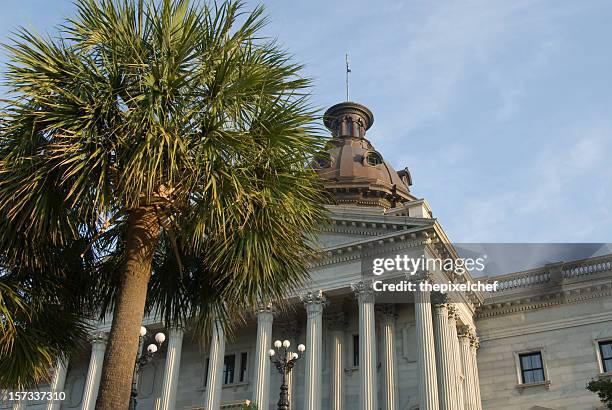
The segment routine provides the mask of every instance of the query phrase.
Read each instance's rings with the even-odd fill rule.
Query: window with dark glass
[[[367,154],[366,160],[368,165],[373,166],[379,165],[383,163],[382,159],[380,155],[374,152],[370,152],[372,153]]]
[[[523,384],[536,383],[545,381],[544,371],[541,352],[532,352],[534,353],[520,354],[519,356],[521,369],[522,381]]]
[[[239,381],[242,382],[246,381],[247,373],[247,363],[248,357],[247,352],[242,352],[241,354],[240,367]]]
[[[603,371],[607,373],[608,372],[612,372],[612,341],[607,341],[605,342],[599,342],[599,347],[601,356]]]
[[[224,384],[230,384],[234,382],[235,362],[235,355],[229,355],[224,357],[223,381]]]
[[[359,366],[359,335],[354,335],[353,338],[353,366]]]

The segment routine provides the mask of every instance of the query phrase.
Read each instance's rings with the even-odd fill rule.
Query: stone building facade
[[[253,308],[252,318],[229,338],[221,330],[215,331],[212,340],[203,346],[189,329],[167,329],[153,316],[143,322],[151,331],[164,330],[168,336],[163,348],[143,371],[139,379],[138,409],[238,409],[246,402],[254,402],[262,409],[275,409],[281,380],[266,354],[276,340],[290,340],[292,348],[303,342],[307,348],[289,378],[291,410],[349,409],[428,410],[589,410],[602,408],[596,396],[584,387],[594,377],[612,375],[612,255],[547,265],[534,270],[490,277],[484,280],[499,285],[496,292],[467,291],[444,295],[419,290],[402,294],[400,299],[388,301],[373,289],[372,277],[364,274],[364,262],[379,255],[401,254],[413,257],[457,257],[455,250],[425,201],[410,194],[411,177],[407,168],[397,173],[364,136],[374,121],[372,113],[362,105],[346,102],[328,109],[323,120],[334,136],[325,152],[317,159],[315,167],[336,203],[329,205],[332,223],[321,228],[318,244],[322,257],[311,266],[311,280],[281,303],[272,301]],[[94,409],[109,323],[100,323],[91,340],[91,350],[57,367],[52,385],[40,389],[66,392],[66,399],[60,403],[37,402],[8,404],[1,408],[40,409]],[[474,280],[468,272],[462,275],[442,268],[422,270],[409,278],[412,283],[468,283]]]

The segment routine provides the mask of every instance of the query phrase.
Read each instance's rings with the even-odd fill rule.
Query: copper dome
[[[315,170],[323,181],[325,187],[333,196],[338,203],[349,203],[361,205],[381,206],[385,208],[394,207],[397,202],[404,202],[415,199],[409,192],[411,181],[409,172],[406,168],[398,174],[365,137],[365,132],[372,126],[374,118],[372,112],[366,107],[360,104],[352,102],[344,102],[333,106],[324,113],[324,124],[332,133],[333,138],[329,141],[328,146],[318,157],[315,164]]]

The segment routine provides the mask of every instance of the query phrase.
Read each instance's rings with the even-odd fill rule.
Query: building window
[[[233,384],[237,380],[244,383],[247,379],[248,356],[246,352],[243,352],[239,354],[233,354],[224,356],[222,383],[224,384]],[[206,359],[204,369],[204,387],[206,387],[208,383],[208,372],[210,363],[210,359]],[[236,376],[236,369],[240,372]],[[240,363],[236,363],[237,359],[239,359]]]
[[[366,157],[366,161],[368,165],[372,166],[376,166],[381,164],[383,163],[382,158],[378,153],[374,152],[369,152]]]
[[[353,335],[353,366],[355,367],[359,366],[359,335]]]
[[[235,355],[229,355],[224,357],[223,381],[223,384],[230,384],[234,382],[235,362]]]
[[[248,357],[247,352],[242,352],[241,354],[240,367],[239,381],[242,382],[246,381],[247,375],[247,366],[248,360],[247,362]]]
[[[607,341],[603,342],[599,342],[599,348],[601,357],[603,372],[605,373],[612,372],[612,341]]]
[[[519,355],[522,383],[526,384],[544,382],[545,378],[543,365],[542,356],[541,352],[533,352]]]

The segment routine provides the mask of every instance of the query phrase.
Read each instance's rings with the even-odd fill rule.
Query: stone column
[[[460,351],[462,372],[464,376],[464,405],[466,410],[477,410],[475,381],[474,378],[472,355],[470,343],[471,345],[472,329],[468,326],[460,326],[458,335]]]
[[[67,372],[68,363],[68,359],[59,359],[53,372],[53,375],[50,386],[50,391],[52,396],[60,393],[65,391],[65,383]],[[53,396],[47,403],[47,410],[59,410],[62,402],[61,400],[53,400]]]
[[[181,357],[182,349],[182,345],[184,333],[182,329],[178,328],[170,328],[168,332],[169,333],[164,373],[160,403],[160,410],[174,410],[175,408]]]
[[[343,390],[344,380],[344,337],[346,326],[346,318],[344,313],[341,312],[325,317],[330,331],[331,343],[331,366],[330,373],[331,383],[330,404],[329,406],[330,410],[344,410],[344,394]]]
[[[473,373],[473,377],[475,392],[475,398],[476,410],[482,410],[481,396],[480,391],[479,380],[479,376],[477,362],[477,350],[480,346],[479,339],[474,333],[471,339],[470,347],[471,351],[472,369]]]
[[[361,281],[351,285],[357,297],[359,306],[359,366],[361,401],[361,410],[378,410],[377,377],[376,342],[375,312],[374,307],[374,293],[371,282]]]
[[[457,330],[457,320],[458,316],[456,307],[452,305],[448,305],[449,317],[450,345],[452,352],[452,358],[455,369],[455,379],[456,389],[455,396],[457,400],[457,408],[461,410],[465,410],[464,397],[463,384],[461,360],[460,349]]]
[[[261,305],[257,308],[256,312],[258,321],[256,342],[255,359],[255,368],[253,380],[253,401],[258,407],[258,409],[267,410],[269,406],[270,378],[270,361],[267,353],[272,347],[271,343],[273,318],[273,312],[271,304]]]
[[[396,319],[395,306],[390,304],[377,306],[377,310],[379,314],[382,340],[382,356],[383,392],[383,408],[387,410],[398,410],[398,404],[399,396],[397,378],[395,346],[395,323]]]
[[[304,410],[321,410],[322,365],[322,315],[325,299],[321,291],[309,292],[300,298],[306,307],[307,317],[307,329],[305,367],[305,395]]]
[[[423,282],[417,284],[417,288],[414,293],[415,301],[415,315],[417,351],[419,379],[420,410],[438,410],[439,408],[434,341],[430,292],[419,288],[421,284],[427,283],[429,276],[425,275]]]
[[[453,356],[448,317],[449,315],[446,295],[435,294],[436,302],[434,309],[434,339],[437,369],[437,374],[439,393],[439,406],[440,410],[457,410],[456,389],[455,365],[453,362]]]
[[[107,335],[103,332],[99,332],[91,337],[92,352],[91,355],[83,393],[82,410],[94,410],[99,389],[101,374],[105,351],[107,340]]]
[[[209,358],[209,363],[207,377],[207,384],[205,393],[204,410],[216,410],[220,408],[222,392],[224,359],[225,355],[225,337],[221,322],[216,322],[213,326]]]

